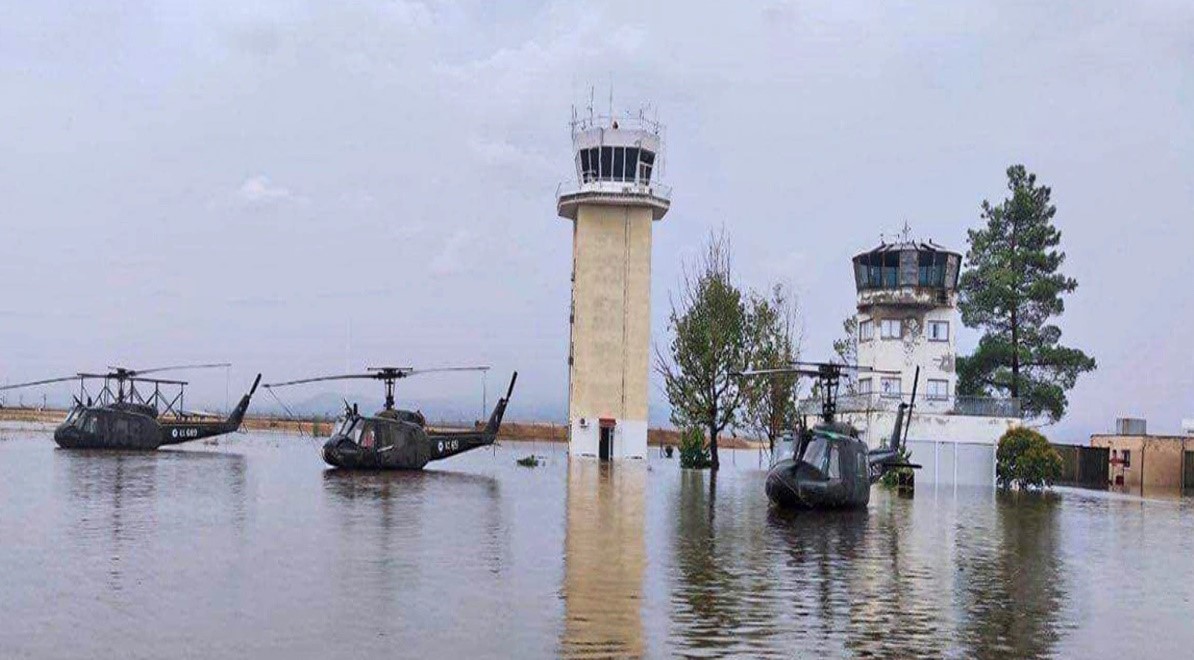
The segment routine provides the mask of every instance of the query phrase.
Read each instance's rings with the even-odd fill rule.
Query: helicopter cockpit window
[[[74,407],[70,412],[65,420],[64,419],[63,425],[68,426],[74,426],[76,422],[79,418],[83,410],[81,407]]]
[[[356,420],[350,417],[345,417],[340,420],[332,434],[334,436],[347,436],[351,430],[353,424]]]
[[[803,458],[804,462],[824,473],[826,469],[825,463],[829,453],[829,444],[825,438],[819,437],[815,437],[808,445],[805,450]]]
[[[98,416],[94,413],[86,413],[80,418],[79,425],[86,433],[98,433]]]
[[[829,454],[827,476],[830,480],[841,479],[840,458],[837,447],[831,447]]]
[[[362,425],[365,427],[360,432],[360,436],[358,444],[363,448],[370,449],[374,448],[375,444],[375,431],[372,424],[368,425]]]

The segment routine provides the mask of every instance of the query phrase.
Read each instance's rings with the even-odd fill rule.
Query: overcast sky
[[[480,362],[522,373],[518,398],[531,408],[565,407],[571,228],[555,215],[555,185],[572,174],[567,120],[595,85],[600,104],[630,111],[646,105],[667,124],[667,182],[674,186],[673,209],[655,228],[653,291],[654,338],[663,339],[668,291],[709,230],[724,224],[733,239],[738,273],[749,287],[783,280],[798,290],[805,316],[805,356],[825,357],[854,301],[849,258],[910,222],[915,234],[965,252],[965,230],[978,224],[980,201],[1003,198],[1006,166],[1020,161],[1053,188],[1069,273],[1081,283],[1062,320],[1065,342],[1093,353],[1101,366],[1072,392],[1070,416],[1054,432],[1071,440],[1112,428],[1116,415],[1145,415],[1154,431],[1176,431],[1183,416],[1194,417],[1194,256],[1194,5],[1184,0],[1126,2],[743,2],[128,2],[121,9],[73,0],[0,3],[0,378],[14,382],[122,362],[142,366],[186,360],[231,360],[234,396],[259,369],[275,380],[384,363],[427,365]],[[407,397],[476,395],[473,377],[439,377],[405,387]],[[224,402],[224,376],[196,377],[195,397]],[[977,335],[961,334],[962,350],[972,349]]]

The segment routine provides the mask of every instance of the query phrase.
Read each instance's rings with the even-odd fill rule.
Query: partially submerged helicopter
[[[821,398],[821,422],[810,428],[802,417],[794,432],[783,437],[775,446],[765,487],[768,498],[778,507],[800,509],[858,508],[868,506],[871,485],[890,470],[921,467],[902,460],[901,455],[915,400],[919,368],[914,379],[911,402],[899,404],[892,434],[884,446],[871,450],[853,426],[836,420],[839,381],[843,370],[875,371],[864,367],[854,367],[833,363],[795,363],[788,367],[745,371],[738,374],[744,377],[799,374],[817,379]]]
[[[361,415],[356,404],[350,406],[345,401],[345,416],[323,447],[322,455],[325,462],[334,467],[353,469],[394,469],[421,470],[429,461],[440,460],[473,449],[494,443],[517,378],[517,371],[513,374],[507,392],[497,403],[485,427],[478,431],[432,431],[427,429],[425,417],[420,412],[395,409],[394,387],[397,380],[428,373],[470,371],[487,371],[489,367],[457,367],[420,370],[408,367],[370,367],[365,373],[326,376],[266,384],[267,389],[315,382],[336,380],[367,379],[383,381],[385,388],[385,407],[372,416]]]
[[[228,367],[228,363],[173,366],[139,370],[122,367],[111,367],[108,373],[79,373],[73,376],[49,379],[0,387],[2,391],[79,380],[80,390],[66,419],[54,431],[54,440],[61,447],[69,449],[97,449],[152,450],[164,445],[171,445],[234,432],[239,428],[261,377],[259,373],[249,392],[242,397],[227,419],[219,419],[207,414],[187,412],[183,408],[185,381],[146,377],[151,374],[177,370]],[[104,384],[94,399],[87,393],[86,382],[99,380]],[[172,398],[162,393],[162,386],[179,388]],[[152,393],[139,391],[138,385],[153,385]]]

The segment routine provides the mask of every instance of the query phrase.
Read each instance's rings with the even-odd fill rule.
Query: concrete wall
[[[1008,429],[1018,426],[1022,421],[1017,418],[938,414],[916,412],[912,418],[907,437],[907,445],[911,453],[911,461],[922,466],[916,473],[916,483],[924,484],[995,486],[995,453],[998,440]],[[842,413],[839,418],[862,430],[861,435],[872,449],[888,442],[894,427],[896,413],[889,411],[873,411],[869,413]]]
[[[570,448],[572,455],[597,455],[599,434],[598,419],[616,419],[615,456],[645,458],[650,328],[650,285],[652,210],[645,207],[583,204],[579,207],[574,225],[573,258],[573,288],[569,409],[572,433]]]
[[[1183,487],[1183,451],[1194,451],[1194,438],[1183,436],[1091,435],[1090,446],[1112,449],[1112,458],[1126,450],[1131,452],[1130,466],[1124,467],[1108,465],[1108,481],[1114,484],[1117,476],[1123,476],[1123,485],[1127,490],[1162,489],[1178,489]]]
[[[914,440],[995,445],[1000,437],[1008,430],[1021,424],[1021,419],[1006,417],[988,417],[920,412],[919,405],[913,415],[907,437]],[[893,430],[896,413],[892,411],[873,411],[869,413],[853,412],[840,413],[839,417],[861,430],[861,436],[871,448],[876,448],[889,439]]]
[[[911,393],[915,370],[918,365],[921,369],[918,397],[921,401],[927,401],[929,379],[948,380],[948,397],[956,396],[955,339],[959,323],[954,309],[948,306],[931,308],[885,305],[867,307],[856,316],[860,325],[867,319],[873,322],[873,338],[866,341],[858,341],[858,364],[882,370],[900,371],[902,375],[901,391],[905,397]],[[903,321],[903,336],[899,339],[881,339],[881,322],[884,318]],[[927,334],[929,321],[945,321],[949,323],[949,341],[930,341]],[[861,373],[858,379],[871,378],[873,392],[880,392],[882,375]]]
[[[977,444],[960,442],[921,440],[908,440],[911,462],[922,466],[915,474],[916,484],[959,485],[993,487],[995,482],[996,446],[989,444]]]

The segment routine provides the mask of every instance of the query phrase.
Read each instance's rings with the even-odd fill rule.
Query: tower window
[[[640,150],[639,165],[639,175],[638,179],[640,184],[644,185],[650,183],[654,160],[655,153],[645,150]]]
[[[927,398],[930,400],[947,400],[949,395],[949,384],[948,380],[940,379],[929,379],[927,383]]]
[[[929,251],[921,251],[918,256],[918,285],[924,287],[935,287],[940,288],[945,286],[945,272],[948,253]]]
[[[859,341],[869,341],[873,339],[874,333],[874,322],[870,319],[859,321],[858,328],[858,337]]]
[[[596,149],[582,149],[580,152],[580,162],[583,182],[589,182],[594,181],[597,177]]]
[[[928,338],[930,341],[945,342],[949,340],[949,321],[928,321]]]
[[[600,178],[603,180],[610,180],[612,176],[613,162],[614,156],[612,147],[600,147],[600,161],[599,166]]]
[[[896,319],[883,319],[880,323],[881,339],[898,339],[902,338],[902,320]]]
[[[638,162],[640,151],[637,147],[629,147],[625,149],[625,159],[623,171],[623,180],[633,182],[636,178],[636,172],[638,168]]]
[[[881,380],[881,395],[884,397],[898,398],[902,395],[901,384],[901,379],[898,377],[883,377]]]
[[[624,180],[625,164],[625,148],[621,147],[616,147],[612,150],[614,151],[612,180],[620,181]]]

